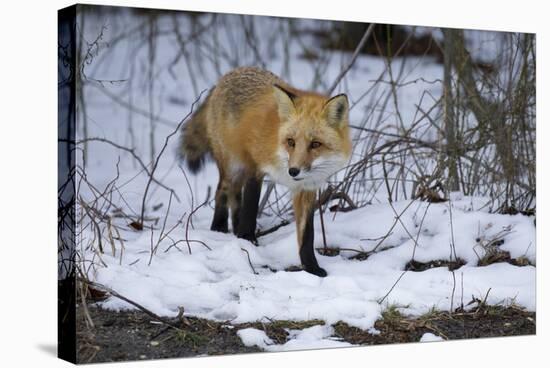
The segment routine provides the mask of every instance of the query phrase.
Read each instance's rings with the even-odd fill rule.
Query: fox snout
[[[295,167],[290,167],[292,168],[289,168],[288,172],[290,176],[295,178],[295,177],[299,175],[300,171],[300,169]]]
[[[307,162],[302,162],[290,160],[287,165],[288,169],[287,171],[290,178],[294,181],[300,181],[307,178],[311,175],[311,163]]]
[[[310,170],[307,168],[301,169],[297,167],[292,167],[288,169],[288,175],[292,178],[294,182],[297,182],[310,178]]]

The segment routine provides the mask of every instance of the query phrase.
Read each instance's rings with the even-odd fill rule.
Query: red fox
[[[219,180],[215,197],[215,208],[211,230],[228,232],[228,206],[231,214],[233,232],[239,237],[257,243],[255,234],[258,206],[263,178],[266,174],[274,181],[287,187],[292,191],[300,259],[303,267],[308,272],[324,278],[326,271],[318,265],[313,248],[313,214],[315,209],[316,191],[331,175],[346,165],[351,155],[351,143],[348,124],[348,96],[341,94],[330,98],[321,94],[299,90],[290,86],[271,72],[253,67],[242,67],[234,70],[223,76],[212,90],[205,101],[184,126],[181,141],[180,153],[193,173],[198,173],[209,153],[214,158],[219,170]]]

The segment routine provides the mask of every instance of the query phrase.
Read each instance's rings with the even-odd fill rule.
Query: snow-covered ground
[[[294,222],[260,238],[258,247],[233,235],[208,231],[213,212],[212,202],[198,209],[189,225],[186,217],[206,196],[208,189],[216,187],[217,171],[212,163],[198,176],[189,176],[189,187],[176,159],[177,135],[169,142],[167,151],[160,161],[156,177],[176,192],[181,201],[173,200],[168,212],[169,192],[154,185],[147,202],[147,217],[159,218],[153,230],[137,231],[128,226],[128,219],[114,218],[114,224],[120,227],[124,248],[117,247],[114,254],[107,245],[101,258],[88,246],[94,235],[92,226],[84,229],[79,238],[81,259],[92,279],[111,288],[162,316],[176,316],[182,306],[186,315],[236,323],[275,320],[323,320],[327,324],[289,332],[289,342],[276,346],[261,330],[247,329],[237,332],[245,345],[256,345],[270,351],[343,346],[350,344],[334,339],[331,324],[341,321],[375,333],[374,323],[388,305],[396,305],[403,314],[420,315],[432,309],[448,310],[469,302],[473,296],[482,299],[486,296],[489,304],[516,304],[535,311],[535,228],[532,217],[489,214],[489,198],[469,197],[454,192],[449,202],[435,204],[406,200],[387,203],[387,194],[381,193],[372,204],[347,213],[328,213],[324,216],[328,246],[345,249],[333,257],[317,255],[320,265],[329,273],[325,279],[303,272],[284,271],[289,267],[299,265]],[[154,115],[162,118],[155,123],[156,152],[196,98],[184,64],[162,69],[174,59],[178,49],[173,39],[162,39],[157,43],[158,83],[153,87],[154,103],[147,96],[151,91],[142,83],[147,73],[140,68],[131,82],[125,62],[129,54],[141,62],[148,58],[146,46],[132,54],[132,41],[119,42],[111,48],[104,48],[87,69],[88,75],[99,80],[126,80],[120,83],[91,83],[85,89],[88,137],[103,137],[127,146],[134,142],[136,151],[146,162],[149,155],[149,115],[130,113],[124,104],[114,102],[105,91],[142,109],[153,107]],[[120,185],[111,199],[128,213],[139,214],[147,179],[130,155],[100,142],[88,142],[87,179],[102,190],[115,176],[119,157]],[[442,86],[431,81],[442,77],[442,67],[429,58],[409,58],[405,67],[403,87],[398,90],[402,121],[412,123],[423,91],[438,97]],[[309,88],[317,76],[306,59],[293,59],[289,70],[283,64],[281,45],[263,42],[259,50],[269,59],[268,68],[287,77],[296,87]],[[356,101],[385,68],[384,60],[370,56],[360,56],[340,89]],[[484,246],[496,238],[501,239],[497,246],[515,258],[523,257],[533,264],[521,267],[502,262],[478,268],[477,260],[485,254]],[[461,258],[466,264],[453,272],[442,266],[419,272],[403,271],[414,255],[415,261],[424,262]],[[323,76],[330,85],[349,55],[334,52]],[[218,76],[211,63],[205,60],[203,72],[197,72],[198,90],[211,87]],[[371,107],[373,98],[361,100],[351,111],[352,124],[360,121]],[[114,19],[87,20],[88,39],[92,39],[104,20],[111,23],[130,21],[127,15]],[[255,24],[266,36],[274,32],[279,24],[269,19]],[[102,303],[104,307],[118,310],[133,307],[119,299],[111,298]],[[398,126],[392,104],[388,104],[382,123]],[[319,217],[315,216],[315,248],[323,247]],[[260,226],[265,229],[279,222],[279,218],[264,216],[259,219]],[[104,38],[107,43],[125,28],[121,25],[106,30]],[[177,225],[169,236],[158,242],[165,217],[167,230]],[[360,252],[375,250],[365,261],[352,258]],[[242,56],[242,65],[253,63],[253,52]],[[288,52],[296,55],[302,50],[292,42]],[[135,84],[134,96],[127,95],[127,82]],[[396,57],[391,66],[398,71],[403,61]],[[80,194],[85,198],[93,198],[84,185]],[[225,72],[231,69],[228,63],[216,66]],[[87,268],[92,258],[97,267]],[[150,251],[158,244],[153,257]],[[433,335],[422,340],[435,340]]]
[[[135,233],[134,238],[128,240],[121,265],[118,255],[104,254],[103,261],[108,265],[97,273],[97,281],[114,289],[161,315],[176,316],[181,305],[189,315],[237,323],[274,320],[298,320],[321,319],[329,325],[341,321],[363,329],[371,328],[388,304],[398,305],[404,314],[420,315],[434,308],[445,310],[458,307],[469,302],[472,296],[483,299],[489,289],[488,304],[516,303],[530,310],[535,310],[535,266],[518,267],[505,262],[477,268],[477,254],[484,253],[476,239],[491,239],[499,232],[510,229],[500,247],[510,252],[512,258],[523,257],[535,262],[534,229],[533,220],[521,215],[495,215],[469,208],[474,199],[464,198],[451,203],[451,212],[448,204],[430,204],[415,201],[410,207],[408,201],[393,203],[394,210],[400,214],[409,206],[381,246],[385,248],[362,261],[349,259],[357,253],[351,249],[369,251],[389,232],[396,217],[389,204],[372,205],[325,220],[328,246],[350,249],[334,257],[317,255],[320,265],[328,271],[328,278],[319,278],[304,271],[286,273],[285,268],[299,264],[293,224],[261,238],[259,247],[232,235],[212,232],[206,229],[212,210],[205,210],[197,216],[196,229],[189,232],[189,239],[205,242],[212,250],[193,242],[190,255],[184,242],[164,253],[170,243],[160,248],[150,264],[151,235],[147,232]],[[402,272],[415,251],[415,260],[422,262],[449,259],[453,242],[456,256],[466,261],[466,265],[451,273],[446,266],[420,272]],[[124,301],[113,298],[102,304],[106,307],[118,309],[129,307]],[[315,220],[315,247],[323,247],[318,215]],[[183,226],[171,236],[176,239],[186,239]],[[378,303],[402,277],[382,304]]]

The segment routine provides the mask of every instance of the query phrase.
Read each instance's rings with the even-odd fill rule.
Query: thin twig
[[[249,264],[254,274],[257,275],[259,274],[255,269],[253,266],[251,261],[249,252],[246,249],[242,248],[240,249],[246,253]]]
[[[282,222],[268,229],[256,232],[256,238],[267,235],[276,231],[280,228],[289,224],[291,223],[287,220],[283,220]]]
[[[331,86],[327,91],[327,94],[330,95],[353,65],[359,54],[373,31],[376,24],[375,23],[371,23],[366,30],[361,39],[359,43],[354,51],[350,60],[347,65],[343,68]]]
[[[149,178],[146,185],[142,199],[141,213],[140,218],[140,223],[143,227],[143,223],[145,214],[145,204],[147,199],[147,195],[156,170],[158,166],[160,159],[165,151],[168,145],[170,138],[180,131],[182,126],[187,119],[193,114],[195,105],[199,102],[204,92],[208,91],[205,88],[200,94],[196,100],[192,103],[191,108],[188,114],[182,119],[173,132],[166,136],[164,144],[162,148],[158,154],[154,163],[153,164]]]
[[[319,189],[318,193],[319,197],[317,202],[320,216],[320,219],[322,231],[323,241],[324,249],[326,252],[327,246],[326,235],[325,231],[325,227],[323,215],[323,207],[320,200],[321,200],[321,190]]]
[[[80,279],[80,281],[86,284],[109,293],[110,295],[122,300],[130,304],[151,317],[156,320],[170,327],[179,331],[183,330],[165,319],[159,316],[153,312],[134,301],[124,296],[110,288],[104,285],[84,279]]]
[[[190,245],[191,241],[189,239],[189,226],[192,216],[202,207],[208,203],[210,195],[210,187],[208,187],[208,192],[205,201],[191,211],[187,219],[185,231],[185,240],[187,244],[188,248],[189,254],[192,254]],[[205,243],[201,242],[199,243],[201,243],[210,250],[211,250]]]

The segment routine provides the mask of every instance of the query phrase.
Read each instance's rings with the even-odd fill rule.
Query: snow
[[[289,330],[289,341],[277,346],[262,330],[242,329],[237,332],[244,344],[271,351],[350,346],[334,338],[332,324],[341,321],[376,334],[374,323],[389,305],[397,305],[402,314],[418,316],[433,309],[448,310],[467,304],[473,296],[492,304],[516,304],[535,311],[536,238],[533,218],[520,215],[502,215],[490,213],[490,198],[467,196],[453,192],[448,202],[434,204],[418,201],[400,200],[389,203],[383,190],[373,195],[371,204],[347,213],[326,213],[324,218],[328,247],[346,248],[334,257],[317,255],[318,263],[329,273],[325,279],[301,271],[291,272],[285,269],[299,264],[294,222],[260,238],[258,247],[233,235],[208,231],[213,212],[212,202],[194,212],[192,225],[178,224],[179,219],[193,210],[217,184],[217,169],[211,163],[197,176],[189,176],[192,197],[176,158],[177,140],[175,136],[160,162],[156,177],[176,192],[181,201],[174,200],[168,212],[168,192],[154,185],[147,202],[147,216],[160,218],[153,231],[133,231],[125,218],[114,218],[114,224],[120,227],[125,250],[117,249],[113,255],[108,245],[104,254],[99,255],[89,247],[95,235],[92,227],[84,227],[79,234],[79,255],[92,280],[105,285],[159,315],[175,317],[183,306],[186,315],[221,321],[228,325],[256,321],[320,319],[324,324],[301,330]],[[115,177],[119,155],[119,190],[113,194],[113,202],[130,213],[139,213],[147,178],[129,155],[99,142],[88,142],[87,178],[100,190]],[[187,68],[177,63],[170,73],[159,69],[154,108],[164,123],[157,123],[155,134],[157,151],[162,145],[165,137],[186,114],[198,94],[190,87]],[[126,101],[125,83],[85,88],[90,137],[106,137],[122,145],[130,146],[128,111],[103,93],[103,88]],[[415,121],[415,103],[427,109],[433,101],[419,100],[423,92],[440,97],[442,86],[428,81],[442,77],[442,67],[429,58],[408,58],[402,81],[405,85],[397,90],[405,125]],[[351,123],[363,120],[373,101],[359,98],[386,67],[385,61],[377,57],[360,55],[346,79],[334,93],[345,91],[356,105],[351,110]],[[308,62],[296,57],[303,49],[291,41],[289,52],[295,58],[286,72],[278,42],[260,44],[260,53],[270,54],[268,67],[300,88],[313,88],[317,75]],[[126,56],[132,46],[130,42],[121,42],[104,53],[88,67],[88,74],[98,79],[129,80]],[[531,264],[521,267],[502,262],[479,268],[477,262],[485,253],[485,247],[496,239],[503,241],[498,247],[514,258],[525,257]],[[136,151],[146,162],[149,155],[149,117],[134,113],[132,120]],[[198,91],[211,86],[219,78],[217,68],[224,72],[232,68],[225,60],[215,67],[206,59],[201,71],[195,73]],[[415,261],[424,262],[461,258],[466,264],[453,272],[444,266],[419,272],[403,271],[413,256]],[[335,78],[348,55],[334,52],[323,76],[329,83]],[[147,110],[148,97],[144,81],[136,77],[133,104]],[[167,39],[161,39],[156,47],[166,54],[161,60],[172,61],[177,50]],[[379,123],[400,130],[392,106],[388,105]],[[134,308],[122,300],[112,297],[101,303],[103,307],[117,310]],[[276,216],[265,214],[259,218],[259,226],[265,230],[281,221]],[[161,241],[151,258],[151,250],[157,243],[165,216],[167,230],[177,225],[172,233]],[[320,220],[317,213],[314,220],[316,249],[323,247]],[[260,30],[269,36],[278,26],[272,18],[265,18]],[[87,22],[89,40],[102,23]],[[352,259],[359,252],[373,252],[365,261]],[[242,54],[241,65],[253,64],[253,55]],[[144,48],[134,57],[145,65],[147,54]],[[80,195],[87,199],[95,196],[82,184]],[[404,59],[394,58],[391,66],[398,71]],[[117,33],[109,28],[104,36],[107,41]],[[351,161],[360,157],[363,147],[358,147]],[[438,337],[427,333],[421,342]],[[220,45],[224,45],[225,32],[220,32]],[[406,83],[423,77],[427,82]],[[278,194],[285,194],[285,188],[277,187]],[[88,268],[92,259],[97,266]],[[180,104],[169,102],[176,97]]]
[[[504,227],[516,230],[504,236],[502,246],[514,256],[525,256],[534,263],[534,247],[527,246],[533,241],[535,229],[530,218],[520,215],[499,215],[478,211],[465,211],[453,205],[403,201],[389,204],[373,205],[326,219],[328,246],[367,251],[375,248],[376,240],[359,241],[358,239],[379,238],[386,234],[394,221],[393,209],[401,215],[402,224],[397,224],[384,243],[385,250],[379,250],[364,261],[349,259],[357,252],[349,251],[334,257],[317,255],[319,264],[329,272],[327,278],[320,278],[303,271],[286,272],[287,267],[299,265],[293,223],[261,239],[258,247],[231,234],[214,233],[203,229],[212,210],[198,211],[197,230],[189,230],[189,239],[204,241],[211,251],[196,242],[191,244],[192,254],[182,245],[179,252],[174,246],[167,252],[169,243],[159,248],[150,265],[150,233],[137,233],[126,249],[123,262],[119,265],[119,254],[104,254],[102,258],[108,267],[99,270],[95,279],[160,315],[177,316],[179,306],[184,306],[187,315],[235,323],[274,320],[298,320],[321,319],[328,325],[341,321],[363,329],[372,328],[387,304],[400,305],[402,313],[419,316],[434,307],[445,310],[467,304],[472,296],[483,299],[489,290],[487,303],[516,303],[530,310],[535,310],[535,266],[518,267],[504,262],[482,267],[477,267],[476,238],[492,236]],[[452,273],[445,267],[437,267],[421,272],[402,272],[415,251],[415,260],[424,262],[449,258],[452,235],[449,208],[452,208],[455,254],[468,263]],[[103,303],[104,308],[125,309],[130,306],[120,299],[112,298]],[[322,247],[319,219],[316,215],[315,247]],[[178,239],[185,239],[184,228],[172,235]],[[383,303],[378,303],[400,279]],[[425,216],[422,229],[418,223]]]
[[[274,345],[274,342],[267,336],[265,332],[254,328],[248,328],[237,331],[237,334],[241,339],[244,345],[248,347],[255,346],[264,348]]]
[[[444,339],[442,337],[435,335],[432,333],[424,333],[420,340],[420,342],[431,342],[444,341]]]
[[[285,344],[276,344],[268,337],[264,331],[252,328],[242,329],[236,332],[245,346],[258,346],[264,350],[273,352],[324,348],[347,347],[353,345],[330,337],[334,334],[334,330],[331,326],[323,325],[318,325],[300,330],[288,329],[289,339]]]

